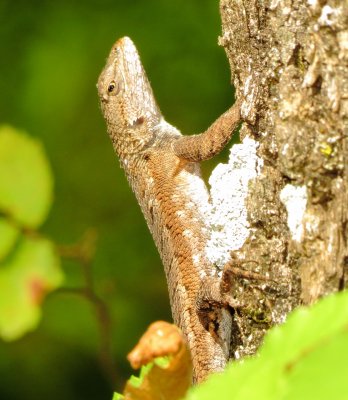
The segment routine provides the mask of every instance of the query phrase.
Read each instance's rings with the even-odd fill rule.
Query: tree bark
[[[242,150],[249,143],[256,143],[257,173],[247,181],[247,194],[243,201],[247,216],[248,234],[241,244],[233,246],[232,261],[234,266],[233,295],[239,307],[234,310],[232,353],[235,359],[256,351],[269,327],[285,320],[288,313],[300,304],[311,304],[321,297],[344,289],[348,284],[348,254],[347,247],[348,225],[347,165],[348,149],[348,1],[294,0],[221,0],[222,36],[219,41],[226,51],[238,97],[244,97],[242,112],[244,122],[241,130]],[[258,273],[247,280],[245,270]]]

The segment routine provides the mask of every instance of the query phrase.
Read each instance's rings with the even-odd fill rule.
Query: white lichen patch
[[[325,26],[330,26],[334,25],[339,14],[339,13],[338,9],[335,9],[328,5],[325,5],[322,9],[321,16],[320,16],[318,21],[320,25]]]
[[[211,263],[221,267],[230,259],[230,252],[239,249],[244,243],[250,232],[250,228],[247,219],[247,211],[245,205],[245,200],[248,194],[248,185],[250,180],[255,178],[260,174],[260,170],[263,165],[262,159],[257,156],[256,152],[259,144],[251,138],[246,137],[242,144],[234,145],[231,150],[228,164],[219,164],[212,173],[209,182],[211,186],[211,196],[212,210],[209,217],[210,221],[211,236],[207,243],[206,250],[207,256]]]
[[[312,7],[317,5],[318,4],[318,0],[307,0],[307,4],[310,6],[312,6]]]
[[[287,184],[280,193],[280,199],[286,208],[287,212],[287,224],[292,236],[292,239],[300,243],[304,230],[303,221],[306,209],[307,203],[307,190],[306,186],[296,186],[289,184]]]

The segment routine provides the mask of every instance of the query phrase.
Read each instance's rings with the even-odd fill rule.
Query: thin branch
[[[95,230],[89,229],[83,236],[79,242],[73,245],[65,246],[58,246],[58,252],[62,257],[74,260],[81,266],[82,272],[85,282],[85,286],[80,288],[75,288],[61,287],[53,293],[63,293],[79,295],[85,298],[94,306],[99,330],[100,342],[99,357],[100,363],[105,373],[113,388],[120,382],[118,382],[115,363],[112,354],[112,327],[110,315],[108,308],[104,301],[96,294],[94,287],[94,282],[92,270],[92,262],[95,253],[97,234]]]

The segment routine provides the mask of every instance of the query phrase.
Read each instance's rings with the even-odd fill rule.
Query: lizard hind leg
[[[221,290],[221,281],[219,277],[207,277],[202,280],[196,299],[196,310],[200,321],[205,330],[209,332],[216,342],[219,342],[222,346],[226,346],[227,339],[225,334],[229,335],[230,327],[226,327],[226,321],[232,321],[232,309],[238,305],[230,301],[226,302],[225,297]]]

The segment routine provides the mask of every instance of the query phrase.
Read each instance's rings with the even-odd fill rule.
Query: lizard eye
[[[109,85],[107,90],[108,90],[109,93],[113,92],[115,90],[116,86],[115,82],[113,80]]]

